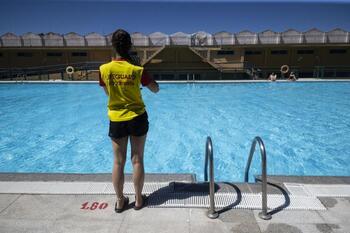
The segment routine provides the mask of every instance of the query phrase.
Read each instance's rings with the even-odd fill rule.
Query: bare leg
[[[122,137],[124,138],[116,139],[112,139],[112,143],[114,156],[114,162],[112,174],[112,180],[114,188],[116,193],[117,199],[117,208],[123,208],[124,201],[122,197],[123,197],[124,175],[124,165],[125,167],[127,149],[128,137]]]
[[[143,136],[138,137],[134,136],[131,136],[131,153],[133,168],[133,178],[135,193],[135,206],[139,206],[138,207],[143,205],[142,200],[142,191],[144,183],[144,166],[143,162],[144,148],[147,134]]]

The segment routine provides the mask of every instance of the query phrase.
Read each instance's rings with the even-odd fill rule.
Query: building
[[[212,34],[203,31],[190,34],[179,32],[169,35],[159,32],[146,35],[139,33],[131,33],[134,47],[131,55],[137,55],[140,59],[142,65],[158,80],[213,80],[250,79],[254,74],[261,78],[266,78],[271,71],[280,74],[280,67],[287,64],[291,71],[295,71],[299,77],[310,78],[339,78],[350,77],[350,47],[349,32],[338,28],[325,33],[315,28],[304,32],[300,32],[292,29],[282,32],[276,32],[269,30],[257,33],[245,30],[237,33],[223,32]],[[97,70],[100,64],[110,61],[113,54],[111,47],[111,34],[105,36],[97,33],[93,33],[83,36],[73,32],[62,35],[50,32],[46,34],[39,34],[29,33],[19,36],[12,33],[6,33],[0,37],[0,75],[1,79],[20,77],[30,79],[35,77],[46,78],[68,78],[65,70],[67,66],[73,66],[76,72],[69,78],[77,79],[82,78],[97,79],[97,75],[91,70]]]

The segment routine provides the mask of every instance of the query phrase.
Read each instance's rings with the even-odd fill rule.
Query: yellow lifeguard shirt
[[[126,121],[130,120],[141,114],[145,112],[145,106],[141,94],[140,89],[141,79],[143,71],[143,67],[133,65],[128,62],[124,60],[114,60],[110,62],[102,65],[99,67],[100,73],[100,84],[105,85],[107,89],[109,94],[108,103],[108,115],[110,120],[115,122]]]

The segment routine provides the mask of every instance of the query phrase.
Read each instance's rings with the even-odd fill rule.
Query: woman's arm
[[[152,78],[151,77],[148,73],[148,72],[144,70],[142,74],[141,81],[142,86],[146,86],[148,89],[154,93],[157,93],[159,90],[159,86],[157,82]]]
[[[104,90],[106,95],[109,96],[108,90],[106,86],[102,86]]]
[[[102,79],[101,74],[101,72],[99,72],[99,84],[102,88],[103,86],[104,91],[107,96],[109,96],[108,90],[106,86],[106,85]]]

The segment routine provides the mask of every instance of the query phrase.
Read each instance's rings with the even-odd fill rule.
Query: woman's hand
[[[153,80],[147,85],[147,88],[154,93],[157,93],[159,90],[159,86],[157,82]]]

